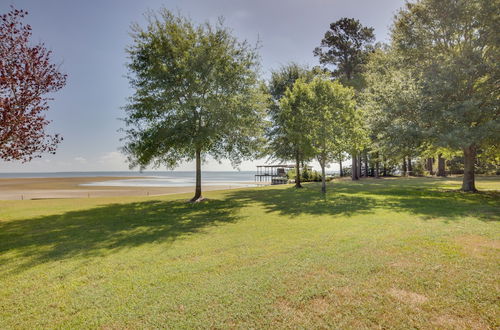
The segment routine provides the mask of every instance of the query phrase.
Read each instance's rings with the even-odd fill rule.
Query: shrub
[[[322,178],[320,173],[318,171],[310,170],[304,167],[301,171],[301,181],[304,182],[320,182]],[[296,171],[295,169],[291,169],[287,172],[287,176],[289,180],[295,180],[296,175]]]

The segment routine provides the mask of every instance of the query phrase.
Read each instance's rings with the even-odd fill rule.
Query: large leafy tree
[[[325,169],[328,164],[336,159],[338,155],[347,150],[359,134],[359,130],[357,126],[359,123],[358,113],[354,99],[354,92],[352,88],[344,87],[338,81],[333,82],[325,77],[319,76],[309,83],[298,80],[290,93],[304,98],[299,106],[304,107],[304,112],[308,112],[308,127],[313,150],[312,151],[321,167],[322,175],[322,192],[326,194],[326,176]]]
[[[280,111],[277,117],[284,139],[288,142],[287,146],[294,155],[296,166],[295,188],[301,188],[300,175],[300,167],[301,163],[312,158],[313,154],[311,128],[311,120],[309,108],[307,106],[308,94],[309,92],[306,86],[302,84],[300,80],[297,80],[291,89],[287,89],[284,95],[280,100]]]
[[[46,119],[45,113],[49,108],[48,101],[52,99],[48,96],[64,87],[66,80],[66,75],[60,72],[58,67],[51,62],[51,52],[45,48],[43,43],[32,44],[31,38],[32,32],[31,26],[22,23],[22,19],[29,13],[25,11],[12,8],[9,13],[0,15],[0,159],[8,161],[12,160],[29,161],[45,152],[54,153],[58,143],[63,139],[58,135],[50,135],[45,130],[50,121]]]
[[[418,81],[413,77],[413,73],[408,69],[403,60],[398,54],[388,47],[383,47],[378,49],[370,55],[370,59],[365,66],[364,78],[366,85],[361,95],[363,106],[367,113],[367,123],[370,131],[373,151],[393,159],[402,160],[404,173],[407,166],[407,158],[416,155],[419,149],[424,142],[424,137],[419,127],[419,120],[416,114],[422,105],[421,87]]]
[[[351,85],[355,85],[357,79],[359,78],[362,71],[362,65],[366,62],[368,54],[372,47],[372,44],[375,39],[373,28],[363,26],[360,21],[353,18],[342,18],[337,21],[330,24],[330,28],[325,34],[319,47],[315,48],[314,55],[319,57],[320,63],[331,70],[332,74],[336,77],[341,79],[344,84]]]
[[[373,28],[363,26],[360,21],[353,18],[342,18],[337,21],[330,24],[330,28],[325,34],[321,42],[320,46],[314,49],[314,55],[319,57],[320,62],[326,69],[330,70],[333,76],[339,79],[344,85],[353,87],[360,91],[363,84],[361,75],[363,66],[366,61],[375,39]],[[358,153],[361,145],[354,145],[351,151],[352,165],[352,179],[357,181],[358,177]]]
[[[272,72],[268,87],[268,92],[270,96],[270,101],[268,109],[268,116],[271,123],[266,132],[266,136],[268,141],[266,152],[272,159],[283,160],[295,160],[296,166],[296,172],[295,187],[301,187],[300,176],[300,163],[307,161],[311,158],[311,149],[305,137],[308,133],[307,128],[300,123],[304,123],[307,118],[306,113],[293,108],[294,103],[287,103],[288,108],[285,110],[280,102],[288,90],[292,89],[295,83],[299,79],[303,79],[306,81],[311,81],[315,75],[314,71],[295,63],[290,63],[277,70]]]
[[[185,17],[175,15],[164,8],[157,13],[149,12],[146,16],[148,24],[144,29],[137,24],[132,25],[133,44],[127,49],[130,59],[128,64],[130,82],[135,91],[126,108],[126,144],[123,149],[132,166],[165,166],[173,168],[183,161],[196,160],[196,189],[192,202],[202,199],[201,184],[201,163],[209,155],[218,160],[229,158],[235,167],[243,160],[254,156],[260,144],[266,103],[257,78],[258,56],[255,49],[246,42],[239,42],[220,21],[215,25],[208,23],[196,25]]]
[[[500,56],[499,21],[500,4],[498,0],[491,1],[477,0],[422,0],[415,3],[410,3],[397,15],[392,33],[393,45],[404,58],[405,62],[413,67],[414,75],[422,82],[422,93],[425,101],[415,114],[424,133],[435,138],[435,145],[454,149],[462,149],[464,156],[465,170],[462,187],[462,191],[475,191],[474,169],[477,148],[486,143],[500,140],[499,83],[500,79],[499,60]]]

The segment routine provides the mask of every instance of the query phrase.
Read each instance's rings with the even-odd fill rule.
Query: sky
[[[360,20],[363,25],[373,27],[378,41],[387,41],[394,14],[404,5],[405,0],[172,0],[168,1],[150,0],[1,0],[0,13],[7,13],[11,5],[30,12],[24,21],[32,26],[34,42],[43,42],[53,53],[53,62],[59,64],[62,71],[68,75],[67,85],[55,95],[46,117],[52,121],[47,131],[61,134],[65,140],[59,145],[56,155],[46,155],[29,163],[9,162],[0,161],[0,172],[113,171],[129,170],[125,157],[119,151],[123,134],[118,131],[123,125],[119,118],[124,117],[123,108],[132,92],[125,77],[127,60],[125,48],[132,43],[129,33],[132,21],[144,25],[143,12],[163,7],[180,13],[196,22],[214,21],[222,15],[225,19],[226,25],[232,29],[236,37],[254,43],[259,39],[263,78],[268,77],[270,71],[292,61],[309,66],[318,65],[318,59],[312,55],[313,49],[318,46],[330,23],[344,17],[353,17]],[[229,162],[218,163],[212,159],[202,166],[204,170],[221,171],[233,170]],[[252,171],[265,160],[242,162],[240,169]],[[191,162],[180,165],[176,170],[190,171],[195,169]]]

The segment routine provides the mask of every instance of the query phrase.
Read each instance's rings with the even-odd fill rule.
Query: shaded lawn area
[[[500,178],[478,178],[478,188],[486,191],[479,194],[468,194],[452,191],[460,186],[460,179],[413,178],[409,179],[368,179],[357,182],[343,181],[329,184],[327,196],[321,196],[319,184],[308,184],[299,191],[289,185],[205,193],[211,200],[197,204],[187,204],[188,195],[156,197],[98,198],[67,200],[0,201],[0,328],[49,328],[239,327],[243,328],[310,327],[461,328],[495,329],[500,326],[498,291],[500,263],[500,193]]]

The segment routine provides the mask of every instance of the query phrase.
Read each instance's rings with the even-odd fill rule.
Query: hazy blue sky
[[[49,131],[63,134],[64,140],[55,156],[45,155],[42,159],[26,164],[0,161],[0,172],[21,171],[64,171],[127,170],[128,166],[119,152],[121,134],[117,131],[123,124],[118,120],[123,114],[121,109],[131,91],[124,76],[126,59],[125,48],[131,41],[128,33],[131,22],[143,22],[142,15],[147,9],[156,9],[162,6],[180,12],[198,22],[213,21],[219,16],[224,16],[227,24],[237,36],[254,42],[260,38],[263,76],[268,76],[269,71],[291,61],[312,65],[319,64],[312,54],[314,47],[318,46],[330,23],[342,17],[355,17],[365,25],[374,27],[378,41],[385,41],[395,12],[404,4],[404,0],[202,0],[141,1],[136,0],[1,0],[0,12],[6,13],[11,5],[30,12],[25,21],[33,27],[35,41],[43,41],[53,52],[54,61],[61,64],[62,70],[68,74],[68,84],[55,97],[47,116],[53,121]],[[231,170],[229,163],[209,162],[202,167],[206,170]],[[255,170],[255,162],[242,163],[241,170]],[[179,170],[195,170],[192,163],[180,165]]]

